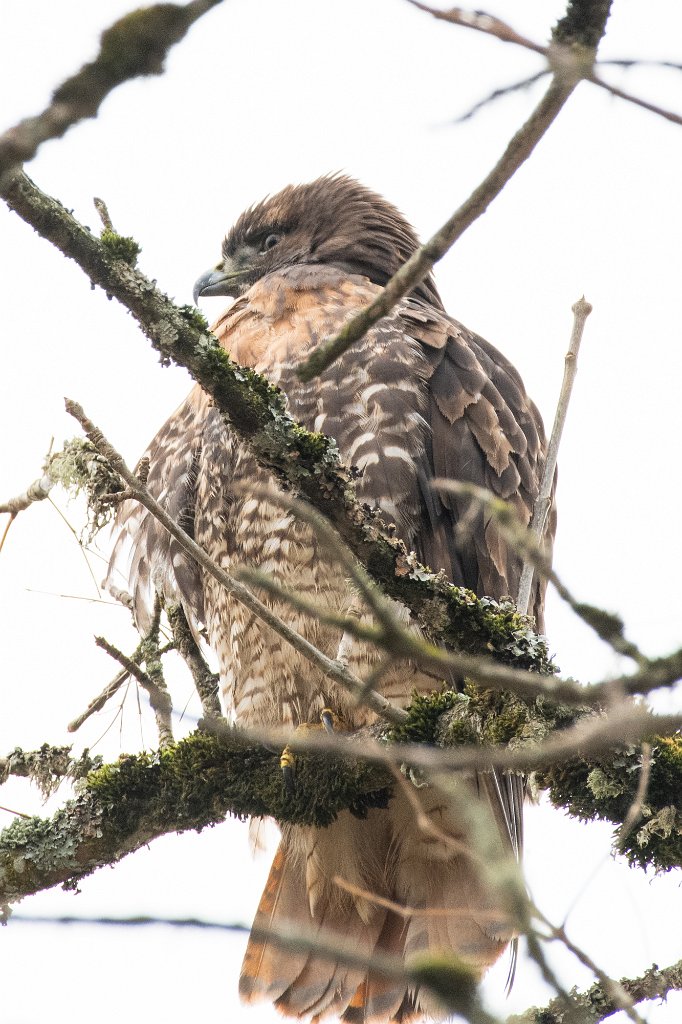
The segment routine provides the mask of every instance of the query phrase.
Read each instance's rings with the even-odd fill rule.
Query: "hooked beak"
[[[218,296],[222,295],[236,297],[240,294],[239,280],[244,277],[244,271],[229,273],[219,269],[212,269],[201,275],[195,283],[193,291],[193,299],[196,306],[199,296]]]

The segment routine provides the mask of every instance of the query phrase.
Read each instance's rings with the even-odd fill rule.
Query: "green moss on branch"
[[[649,782],[640,819],[620,843],[620,851],[631,865],[667,870],[682,866],[682,736],[672,736],[653,739]],[[621,826],[634,801],[641,767],[641,751],[635,747],[628,747],[623,750],[606,754],[601,758],[588,761],[579,759],[538,772],[536,778],[539,786],[547,790],[554,805],[565,809],[572,815],[582,820],[602,819]]]
[[[77,798],[66,803],[51,819],[18,819],[0,834],[0,904],[13,902],[29,894],[61,883],[70,888],[98,867],[115,862],[159,836],[173,831],[197,830],[221,822],[228,812],[243,818],[248,815],[267,815],[298,824],[328,825],[343,808],[362,816],[370,806],[386,804],[387,775],[375,766],[344,762],[321,755],[297,758],[295,793],[285,792],[278,753],[227,735],[219,738],[199,732],[159,752],[120,757],[117,762],[97,768],[88,775]]]
[[[228,812],[240,817],[266,815],[283,822],[326,827],[345,808],[362,817],[370,807],[385,806],[390,796],[391,775],[382,767],[354,760],[351,742],[347,758],[332,758],[323,753],[297,756],[295,792],[286,792],[276,750],[246,741],[229,727],[218,736],[199,732],[162,751],[122,757],[115,763],[94,769],[79,786],[80,794],[49,819],[18,820],[0,834],[0,905],[62,882],[69,888],[97,867],[114,862],[163,834],[219,824]],[[393,731],[391,739],[451,746],[467,743],[535,744],[554,729],[569,726],[588,711],[551,704],[547,699],[525,702],[469,686],[463,695],[448,690],[414,698],[408,709],[408,723]],[[630,748],[589,761],[574,760],[571,764],[538,773],[539,786],[548,789],[553,802],[581,818],[604,818],[621,825],[634,799],[640,767],[639,751]],[[677,736],[655,742],[645,819],[629,835],[624,850],[630,863],[665,869],[682,864],[680,797],[682,790],[682,741]]]

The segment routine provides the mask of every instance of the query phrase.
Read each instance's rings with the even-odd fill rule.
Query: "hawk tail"
[[[286,1016],[316,1021],[333,1016],[348,1024],[406,1024],[425,1013],[441,1021],[448,1013],[426,990],[411,991],[404,979],[379,974],[355,959],[379,954],[408,963],[426,954],[455,954],[481,974],[498,959],[514,934],[494,894],[481,885],[461,834],[436,791],[428,787],[419,793],[422,814],[417,817],[413,806],[397,792],[388,810],[371,810],[366,820],[358,820],[345,811],[328,829],[288,828],[283,835],[257,911],[242,968],[239,993],[246,1002],[268,1000]],[[323,951],[277,942],[281,935],[289,940],[299,937],[351,951],[355,961],[348,965]],[[433,823],[433,831],[424,828],[424,819]]]

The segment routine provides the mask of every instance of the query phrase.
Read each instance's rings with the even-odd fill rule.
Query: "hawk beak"
[[[219,296],[223,295],[237,297],[240,293],[238,281],[244,276],[244,272],[236,273],[226,273],[220,269],[212,269],[203,274],[194,284],[193,299],[196,306],[199,296]]]

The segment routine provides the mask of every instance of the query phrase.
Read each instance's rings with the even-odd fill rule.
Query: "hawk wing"
[[[401,310],[406,331],[419,340],[432,371],[429,382],[429,438],[420,472],[423,512],[422,527],[416,538],[416,551],[421,560],[435,569],[443,568],[453,583],[466,586],[480,596],[517,598],[522,562],[502,536],[488,513],[471,508],[469,499],[444,490],[433,490],[432,477],[475,484],[512,504],[521,522],[529,524],[544,468],[545,438],[540,413],[526,394],[521,378],[509,361],[489,343],[433,307],[412,299]],[[530,605],[539,632],[543,630],[544,584],[536,579]],[[555,516],[551,518],[547,543],[550,549],[555,526]]]
[[[111,582],[119,587],[121,578],[131,590],[136,624],[141,634],[145,635],[150,630],[157,593],[172,603],[182,603],[195,633],[204,618],[203,588],[199,568],[157,520],[139,503],[129,501],[122,504],[114,523],[116,538],[110,559],[105,587]],[[138,465],[148,460],[147,486],[150,492],[183,529],[193,537],[197,474],[208,420],[219,418],[205,392],[197,385],[155,436]]]

